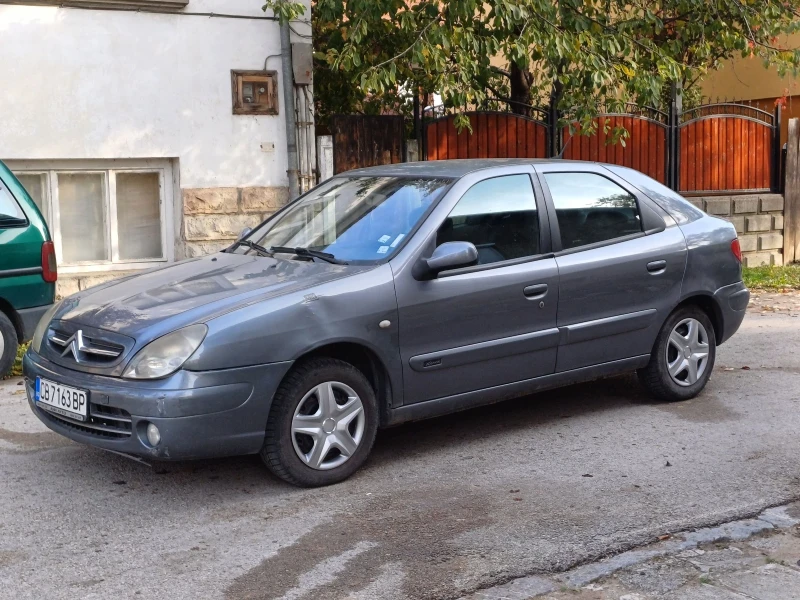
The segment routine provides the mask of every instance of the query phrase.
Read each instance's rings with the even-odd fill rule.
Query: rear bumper
[[[728,340],[739,328],[744,318],[751,294],[742,281],[718,289],[714,294],[714,298],[720,310],[721,322],[721,334],[717,342],[718,345]]]
[[[41,318],[52,306],[51,303],[46,305],[32,308],[22,309],[17,311],[21,321],[23,337],[21,341],[26,342],[32,339],[35,330]]]
[[[262,447],[266,423],[273,395],[292,362],[286,362],[207,372],[180,372],[163,380],[153,381],[131,381],[73,371],[56,365],[30,351],[24,356],[23,369],[29,404],[33,412],[48,428],[77,442],[140,457],[165,460],[204,458],[256,453]],[[52,413],[40,407],[34,400],[35,377],[42,377],[61,384],[88,391],[89,417],[85,423]],[[161,441],[155,448],[147,442],[146,429],[149,422],[157,426],[161,435]]]

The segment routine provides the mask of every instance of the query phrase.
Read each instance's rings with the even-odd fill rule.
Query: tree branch
[[[400,58],[409,52],[422,38],[426,32],[432,25],[441,21],[441,16],[439,16],[430,22],[422,29],[413,43],[397,55],[371,67],[370,70],[378,69]]]

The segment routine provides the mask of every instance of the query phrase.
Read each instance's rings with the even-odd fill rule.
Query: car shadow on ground
[[[390,454],[401,447],[418,455],[439,449],[445,444],[452,446],[469,443],[475,439],[483,439],[515,429],[529,430],[562,420],[594,413],[615,410],[635,404],[653,404],[634,375],[621,375],[563,387],[423,421],[409,423],[379,432],[373,460],[391,460]]]
[[[477,439],[485,440],[516,429],[532,430],[561,420],[587,416],[593,413],[617,410],[635,404],[649,404],[653,402],[647,397],[633,375],[623,375],[564,387],[428,420],[410,423],[379,431],[373,453],[364,470],[374,477],[378,469],[385,468],[410,456],[417,458],[431,457],[445,448],[457,451],[458,447]],[[275,493],[294,489],[270,474],[257,456],[250,456],[175,462],[138,462],[130,458],[96,449],[75,446],[82,453],[77,463],[92,462],[94,473],[108,472],[115,482],[130,479],[168,481],[172,484],[191,487],[207,485],[211,482],[234,487],[247,493],[249,488],[272,488]],[[70,464],[64,467],[70,471],[76,458],[71,452]],[[84,470],[75,469],[75,477],[81,477]]]

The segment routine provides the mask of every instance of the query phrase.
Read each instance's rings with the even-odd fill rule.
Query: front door
[[[536,166],[556,226],[553,230],[553,242],[560,279],[558,322],[561,334],[556,371],[560,372],[650,354],[660,327],[679,300],[686,259],[685,239],[678,226],[647,198],[599,165],[555,163]]]
[[[487,178],[472,176],[472,182],[462,180],[443,200],[447,208],[429,217],[439,219],[438,228],[421,247],[428,250],[444,242],[469,241],[478,248],[479,265],[442,273],[432,281],[417,281],[406,267],[395,275],[399,309],[400,344],[405,388],[404,403],[409,404],[502,385],[552,373],[555,367],[558,338],[556,319],[559,289],[557,266],[549,250],[549,220],[534,195],[532,167],[522,166],[503,170],[504,175]]]

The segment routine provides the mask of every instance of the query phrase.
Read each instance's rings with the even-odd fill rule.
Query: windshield
[[[274,247],[302,248],[329,253],[343,261],[374,261],[390,257],[435,200],[439,198],[451,180],[442,178],[423,178],[375,176],[371,177],[340,177],[329,180],[295,203],[280,215],[253,232],[247,239],[267,249]],[[251,251],[247,247],[241,246],[235,251],[242,253]]]

